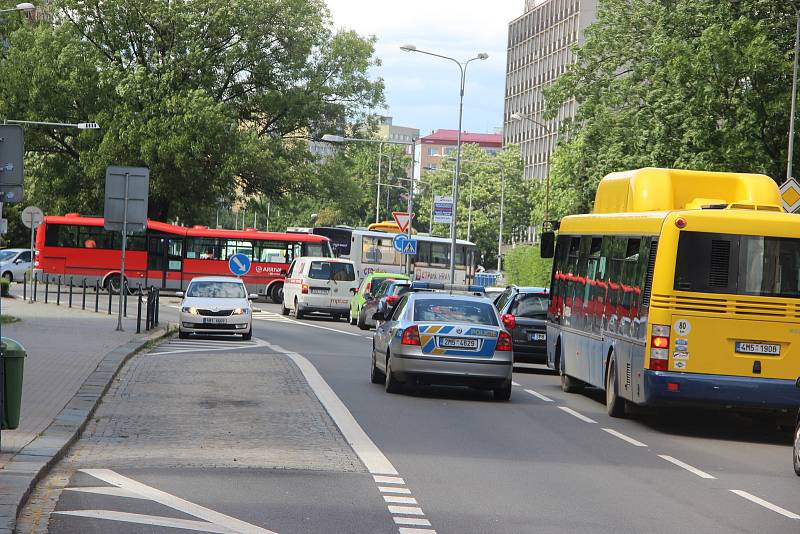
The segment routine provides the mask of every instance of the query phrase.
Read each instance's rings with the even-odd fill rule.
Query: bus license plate
[[[738,353],[752,354],[775,355],[775,356],[780,355],[780,351],[781,347],[780,344],[756,343],[748,342],[743,342],[737,341],[735,345],[735,351]]]
[[[203,321],[204,324],[224,324],[227,322],[225,318],[204,318]]]
[[[453,348],[476,349],[478,348],[478,339],[460,338],[448,337],[444,337],[439,340],[439,346],[446,348]]]
[[[528,335],[529,341],[542,341],[546,340],[546,334],[544,333],[529,333]]]

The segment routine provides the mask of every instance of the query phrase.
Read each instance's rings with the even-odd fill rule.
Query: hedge
[[[552,264],[552,259],[544,259],[540,257],[540,251],[538,246],[521,245],[509,250],[504,256],[504,272],[507,283],[522,286],[532,286],[549,287]]]

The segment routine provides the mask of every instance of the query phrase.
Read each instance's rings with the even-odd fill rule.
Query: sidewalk
[[[29,489],[54,460],[58,458],[77,436],[104,391],[124,361],[149,340],[164,335],[167,325],[166,318],[162,319],[160,328],[136,335],[136,315],[123,320],[124,333],[115,331],[118,316],[86,311],[61,305],[25,302],[20,298],[3,298],[0,304],[2,314],[17,317],[21,321],[0,326],[2,336],[18,340],[25,348],[28,355],[25,362],[20,427],[14,430],[3,430],[0,446],[0,534],[13,517]]]

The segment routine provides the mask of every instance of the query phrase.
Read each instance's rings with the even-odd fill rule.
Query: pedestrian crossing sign
[[[401,253],[407,255],[415,255],[417,252],[417,240],[406,240],[405,244]]]

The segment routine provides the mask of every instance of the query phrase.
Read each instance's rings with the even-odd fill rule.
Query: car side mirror
[[[185,295],[186,294],[182,291],[177,291],[176,293],[175,291],[175,296],[178,297],[184,297]]]
[[[253,294],[248,294],[247,298],[250,300],[256,300],[259,296],[258,294],[252,293]]]
[[[382,321],[386,321],[385,313],[382,311],[377,311],[372,315],[373,320]]]
[[[555,250],[555,232],[551,231],[547,231],[541,233],[540,240],[540,256],[543,258],[553,258]]]

